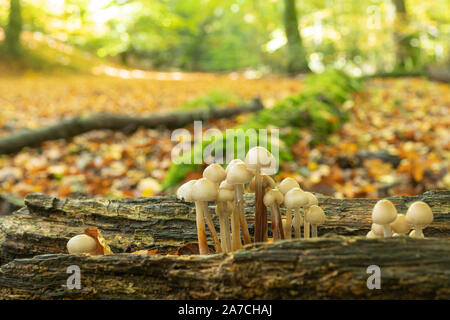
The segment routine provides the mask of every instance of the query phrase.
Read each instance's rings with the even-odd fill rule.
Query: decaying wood
[[[336,237],[304,240],[287,240],[275,243],[267,243],[247,246],[243,249],[230,254],[218,254],[202,256],[175,256],[122,254],[91,257],[79,255],[54,254],[37,256],[31,259],[17,259],[3,266],[0,272],[0,298],[42,299],[61,298],[106,299],[420,299],[450,299],[450,247],[447,239],[413,239],[409,237],[378,239]],[[67,289],[67,266],[79,265],[81,273],[81,289]],[[381,289],[368,290],[367,280],[371,274],[366,271],[372,264],[381,268]]]
[[[66,252],[66,242],[74,235],[83,233],[86,227],[98,227],[101,231],[114,253],[132,252],[144,249],[158,249],[159,253],[176,252],[180,245],[196,240],[195,213],[193,204],[181,201],[172,196],[116,200],[94,199],[70,199],[62,200],[41,194],[30,194],[25,199],[26,206],[14,214],[0,219],[0,230],[3,235],[3,240],[0,246],[0,255],[2,264],[17,258],[29,258],[41,254]],[[327,223],[319,228],[319,235],[337,235],[348,236],[365,235],[371,227],[370,212],[378,199],[338,199],[316,195],[327,216]],[[430,191],[421,196],[407,197],[401,196],[389,198],[395,205],[400,213],[405,213],[407,208],[412,202],[420,200],[427,202],[433,210],[434,222],[424,230],[425,236],[450,239],[450,191]],[[254,195],[248,194],[245,198],[245,210],[251,235],[254,233]],[[219,229],[218,217],[214,215],[214,222]]]
[[[255,99],[250,103],[230,108],[201,108],[192,110],[169,113],[154,114],[149,116],[131,116],[111,114],[97,114],[85,117],[79,116],[63,121],[54,125],[33,130],[22,130],[0,139],[0,154],[6,154],[20,151],[24,147],[29,147],[36,146],[45,141],[71,138],[75,136],[89,131],[106,129],[113,130],[128,130],[135,129],[139,127],[154,128],[163,126],[171,129],[180,128],[196,120],[203,120],[224,118],[247,112],[254,112],[263,109],[262,103],[259,99]]]

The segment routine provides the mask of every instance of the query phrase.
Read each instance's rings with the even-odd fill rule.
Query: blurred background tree
[[[5,28],[5,35],[4,48],[5,54],[14,57],[19,57],[21,53],[20,36],[22,29],[22,24],[21,7],[20,0],[10,0],[10,7],[8,19],[8,23]]]
[[[450,5],[448,0],[423,1],[415,0],[321,0],[317,1],[273,0],[160,0],[156,1],[120,0],[0,0],[0,37],[3,54],[18,57],[22,51],[22,59],[37,59],[40,65],[53,65],[57,59],[51,59],[54,43],[62,43],[100,58],[107,58],[132,68],[199,71],[225,71],[249,69],[263,72],[279,72],[293,74],[310,70],[319,72],[329,66],[341,68],[354,75],[394,72],[420,72],[427,64],[444,63],[448,62],[450,23]],[[19,41],[19,35],[22,30],[22,50]]]

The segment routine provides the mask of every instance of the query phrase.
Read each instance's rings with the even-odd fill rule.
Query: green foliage
[[[336,131],[347,118],[346,113],[340,109],[340,105],[350,98],[351,93],[362,88],[359,80],[350,77],[340,70],[328,70],[320,74],[310,75],[305,82],[304,90],[298,94],[283,99],[270,108],[262,110],[252,116],[244,123],[234,128],[239,130],[235,132],[236,138],[233,145],[226,147],[227,136],[226,132],[219,140],[203,140],[201,145],[194,145],[193,151],[176,160],[178,164],[172,164],[163,183],[163,188],[167,188],[175,185],[185,177],[187,173],[198,168],[199,164],[192,164],[195,154],[200,155],[212,143],[216,143],[213,147],[215,156],[220,151],[224,156],[229,148],[234,148],[234,154],[244,157],[250,146],[256,145],[250,143],[245,131],[261,129],[272,127],[281,128],[279,145],[278,143],[280,161],[290,161],[294,158],[290,152],[290,147],[296,143],[300,137],[298,128],[310,128],[315,137],[313,143],[326,140],[329,134]],[[257,144],[266,144],[271,150],[270,137],[266,138],[257,135]]]
[[[236,105],[242,102],[244,100],[234,93],[218,89],[215,89],[206,94],[188,102],[181,107],[182,109],[186,109],[188,110],[198,108],[207,108]]]

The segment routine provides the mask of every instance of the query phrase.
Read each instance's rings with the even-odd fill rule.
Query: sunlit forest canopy
[[[111,58],[117,62],[133,68],[149,69],[205,71],[222,71],[252,69],[260,72],[321,71],[328,66],[338,67],[354,75],[403,71],[414,72],[422,70],[427,64],[447,64],[449,60],[450,16],[450,2],[446,0],[423,1],[419,0],[321,0],[317,1],[235,0],[162,0],[156,1],[114,0],[0,0],[0,39],[6,41],[11,8],[20,6],[20,18],[8,29],[21,28],[22,51],[26,53],[45,41],[49,47],[56,46],[59,41],[92,53],[101,58]],[[297,18],[300,38],[306,61],[305,65],[291,66],[289,60],[289,51],[297,50],[289,44],[291,32],[295,40],[296,35],[291,23],[293,18]],[[288,8],[296,8],[297,17],[290,16]],[[69,63],[61,58],[61,64]]]

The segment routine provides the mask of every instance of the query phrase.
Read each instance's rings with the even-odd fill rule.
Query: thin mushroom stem
[[[291,236],[292,230],[292,212],[290,208],[287,208],[286,211],[286,222],[285,226],[284,233],[286,239],[290,239],[293,237]]]
[[[424,238],[423,230],[424,229],[416,226],[414,227],[415,233],[415,238]]]
[[[316,224],[312,224],[311,227],[312,238],[317,237],[318,235],[317,229],[317,225]]]
[[[196,213],[196,222],[198,239],[199,251],[200,254],[208,254],[209,252],[209,248],[207,243],[206,236],[205,224],[201,202],[199,201],[195,201]]]
[[[293,222],[294,228],[294,237],[298,239],[299,238],[301,238],[301,215],[300,210],[299,208],[295,208],[294,211],[294,218]]]
[[[390,237],[392,236],[392,232],[391,229],[390,224],[385,224],[387,225],[383,225],[384,237]]]
[[[222,201],[218,201],[220,202],[217,202],[217,210],[219,217],[220,231],[220,235],[221,245],[223,249],[224,252],[226,253],[230,251],[230,249],[227,244],[227,238],[229,238],[230,237],[229,230],[227,230],[226,225],[227,217],[225,212],[224,211],[224,204]]]
[[[285,238],[282,221],[281,216],[280,208],[278,204],[275,204],[276,214],[277,226],[279,235],[281,240],[284,240]]]
[[[215,229],[213,221],[211,215],[210,216],[208,205],[206,201],[201,201],[201,202],[203,213],[206,219],[206,224],[207,224],[212,236],[216,252],[222,252],[222,249],[220,243],[219,238]]]
[[[310,223],[308,222],[307,221],[306,217],[308,210],[309,209],[304,207],[304,238],[306,239],[310,238]]]
[[[239,189],[235,187],[235,195],[233,209],[231,217],[232,240],[232,247],[233,251],[236,250],[240,249],[242,246],[240,232],[240,221],[239,204],[237,196],[238,190]]]
[[[238,204],[239,202],[239,207],[240,225],[242,232],[244,243],[245,244],[249,244],[251,243],[251,239],[248,228],[247,222],[245,217],[244,208],[244,197],[243,199],[244,191],[244,185],[242,184],[240,184],[235,186],[238,190],[239,194],[235,194],[236,196],[239,195]]]
[[[230,225],[231,213],[224,209],[225,217],[225,227],[227,236],[226,239],[226,245],[228,252],[232,252],[232,246],[230,229],[231,227]],[[225,207],[225,203],[223,203],[223,208]]]
[[[278,220],[276,216],[276,204],[274,203],[270,206],[271,218],[272,222],[271,227],[272,232],[274,241],[276,240],[280,240],[280,237],[278,225]]]
[[[254,239],[255,243],[258,242],[263,242],[267,240],[267,213],[266,208],[263,201],[264,195],[262,177],[260,173],[260,168],[257,168],[255,175],[255,235]]]

